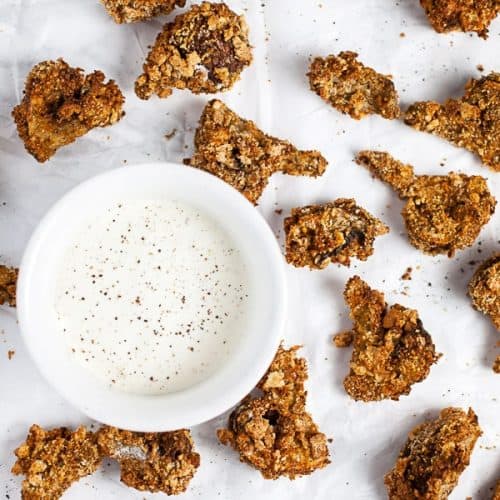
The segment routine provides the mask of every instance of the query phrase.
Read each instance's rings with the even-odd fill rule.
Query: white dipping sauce
[[[229,235],[216,222],[193,207],[178,202],[153,200],[131,200],[113,204],[76,231],[71,244],[60,263],[56,288],[55,305],[58,329],[67,342],[73,357],[100,379],[123,391],[145,394],[161,394],[185,389],[202,381],[217,370],[230,355],[246,320],[249,300],[248,276],[242,256]]]

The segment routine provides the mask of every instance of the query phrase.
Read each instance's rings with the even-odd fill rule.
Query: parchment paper
[[[281,240],[282,221],[291,207],[343,197],[355,197],[358,202],[390,225],[392,233],[377,240],[374,256],[364,263],[356,262],[349,269],[332,266],[318,273],[288,267],[290,305],[285,344],[301,343],[310,368],[309,408],[322,430],[331,438],[332,465],[298,481],[264,481],[258,472],[239,462],[235,452],[216,443],[215,430],[225,423],[226,415],[192,430],[203,462],[183,499],[385,499],[383,475],[390,469],[411,427],[450,405],[475,408],[484,432],[451,499],[489,499],[493,482],[500,474],[500,415],[499,391],[500,377],[490,370],[500,336],[487,319],[472,309],[465,289],[475,267],[471,264],[489,256],[500,244],[500,207],[473,247],[457,254],[454,258],[425,256],[408,244],[400,212],[402,204],[393,192],[351,161],[359,149],[380,148],[415,166],[418,173],[445,173],[451,170],[486,176],[493,193],[500,199],[500,175],[488,170],[471,154],[434,137],[413,130],[400,122],[373,117],[357,122],[327,106],[309,90],[306,75],[309,56],[356,50],[364,63],[393,76],[404,108],[413,101],[459,96],[467,79],[481,75],[475,66],[483,64],[485,73],[500,69],[500,19],[493,22],[487,42],[469,34],[438,35],[430,27],[417,0],[227,0],[230,7],[247,15],[256,60],[232,91],[219,96],[241,115],[255,120],[265,131],[290,140],[303,149],[319,149],[331,164],[320,180],[275,175],[258,206]],[[0,0],[0,260],[17,266],[30,234],[47,209],[65,192],[96,173],[122,165],[159,160],[180,161],[191,154],[193,132],[204,103],[211,98],[178,91],[165,100],[140,101],[132,91],[146,52],[166,18],[140,24],[117,26],[96,0]],[[332,335],[351,326],[341,293],[346,279],[356,273],[386,294],[386,300],[417,308],[442,357],[425,382],[415,385],[410,395],[397,402],[359,403],[347,398],[341,383],[348,369],[350,349],[338,350],[331,343]],[[9,113],[21,97],[24,79],[30,68],[39,61],[63,56],[69,64],[90,70],[101,69],[126,92],[126,116],[117,126],[95,130],[63,150],[42,167],[24,151]],[[64,401],[42,380],[21,342],[13,309],[0,309],[0,498],[18,498],[21,480],[10,475],[14,448],[23,440],[32,422],[50,427],[91,422]],[[73,486],[64,497],[68,499],[154,498],[121,485],[116,464],[106,464],[98,473]],[[408,265],[414,268],[412,281],[399,280]],[[169,141],[163,136],[175,129],[177,134]],[[11,361],[7,356],[8,350],[16,351]]]

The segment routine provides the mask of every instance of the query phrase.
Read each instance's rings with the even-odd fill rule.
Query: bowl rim
[[[281,342],[285,325],[287,301],[287,290],[284,258],[277,240],[269,225],[253,204],[231,186],[215,176],[195,168],[170,162],[160,161],[116,167],[91,177],[71,189],[56,201],[39,222],[32,234],[22,257],[17,287],[17,315],[22,339],[31,357],[42,376],[54,390],[73,406],[92,419],[102,423],[134,431],[151,432],[168,431],[200,424],[220,415],[235,405],[251,391],[266,372]],[[97,185],[110,185],[122,178],[135,175],[148,176],[152,178],[156,175],[177,176],[203,183],[205,189],[215,191],[222,206],[229,202],[231,210],[237,210],[243,221],[251,222],[257,230],[252,233],[252,238],[258,238],[268,253],[266,257],[273,265],[273,285],[278,292],[274,298],[272,322],[266,332],[255,336],[259,344],[259,356],[248,361],[248,365],[242,367],[239,380],[232,380],[206,406],[191,404],[192,411],[183,410],[183,415],[176,414],[175,407],[169,406],[169,411],[162,415],[155,414],[155,408],[165,407],[165,403],[172,395],[135,395],[120,391],[112,391],[120,394],[124,401],[130,396],[130,400],[144,404],[150,411],[138,412],[136,408],[130,408],[129,415],[122,411],[113,413],[109,408],[98,408],[94,403],[91,408],[86,401],[82,400],[82,395],[71,390],[61,373],[56,373],[60,368],[49,362],[44,352],[34,345],[35,325],[28,312],[36,294],[37,285],[33,278],[37,279],[36,270],[41,263],[38,258],[44,246],[44,239],[69,207],[79,209],[74,204],[76,198]],[[181,401],[183,393],[186,397],[184,401],[189,407],[188,397],[191,388],[173,394],[172,401]],[[204,383],[208,389],[211,380],[215,378],[211,375]],[[43,332],[45,325],[38,329]]]

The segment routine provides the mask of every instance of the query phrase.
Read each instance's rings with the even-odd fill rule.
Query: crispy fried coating
[[[431,101],[416,102],[408,108],[404,116],[405,123],[418,130],[430,133],[441,137],[459,147],[464,148],[478,155],[483,163],[495,171],[500,171],[500,73],[493,72],[477,80],[472,78],[466,85],[464,96],[460,99],[449,99],[443,104]]]
[[[124,98],[119,88],[113,80],[104,84],[105,76],[102,72],[97,71],[85,76],[82,69],[71,67],[60,58],[56,61],[47,61],[37,64],[31,71],[26,80],[23,101],[12,110],[12,115],[16,123],[19,136],[23,141],[28,152],[34,156],[37,161],[44,162],[54,155],[59,148],[73,142],[93,128],[107,126],[119,121],[123,114],[122,108]]]
[[[185,0],[101,0],[106,9],[115,22],[119,24],[136,22],[150,19],[156,16],[170,14],[177,6],[182,8],[185,4]]]
[[[383,223],[360,206],[352,199],[338,199],[333,202],[320,205],[314,205],[291,209],[291,215],[284,220],[284,226],[286,237],[286,258],[287,262],[297,267],[308,267],[316,269],[323,269],[331,263],[338,263],[346,266],[350,266],[350,257],[355,257],[364,261],[373,253],[373,245],[375,238],[389,232],[389,228]]]
[[[496,485],[495,490],[494,489],[492,500],[500,500],[500,480],[498,480]],[[499,357],[499,361],[500,363],[500,359]]]
[[[254,122],[241,118],[221,101],[214,99],[209,102],[203,110],[195,137],[195,154],[190,160],[184,160],[186,164],[202,169],[220,178],[242,193],[249,201],[256,204],[272,174],[279,171],[292,175],[321,176],[327,167],[327,160],[317,151],[300,151],[287,141],[272,137],[259,130]]]
[[[320,431],[305,408],[307,393],[304,386],[307,375],[307,367],[305,359],[296,357],[296,351],[300,347],[296,346],[286,350],[280,347],[268,371],[257,386],[264,394],[260,397],[247,396],[230,415],[227,429],[219,429],[216,434],[223,445],[230,445],[240,454],[240,460],[258,469],[266,479],[276,479],[281,476],[286,476],[291,479],[308,474],[329,464],[329,453],[326,442],[326,436]]]
[[[135,93],[142,99],[149,99],[154,93],[163,99],[172,94],[172,88],[187,89],[196,94],[203,93],[214,93],[230,89],[239,78],[242,70],[252,62],[252,50],[248,37],[248,28],[243,16],[238,16],[223,3],[204,2],[199,5],[193,5],[189,11],[176,17],[174,21],[165,25],[162,32],[158,36],[152,49],[148,55],[143,67],[143,74],[138,77],[135,84]]]
[[[362,151],[357,155],[356,160],[358,164],[366,166],[375,176],[393,187],[401,198],[408,200],[402,212],[410,241],[415,247],[431,255],[446,254],[451,258],[456,251],[472,245],[483,227],[489,220],[495,209],[496,201],[489,191],[486,180],[479,176],[469,176],[452,172],[447,175],[414,175],[413,167],[404,164],[393,158],[388,153],[371,151]]]
[[[336,334],[333,338],[333,342],[337,348],[343,348],[348,347],[353,344],[354,339],[354,335],[352,331],[346,331]]]
[[[494,362],[493,367],[493,371],[500,374],[500,356],[497,356]]]
[[[472,300],[474,307],[478,310],[489,316],[497,329],[500,330],[500,252],[495,254],[481,264],[474,274],[468,286],[468,293]]]
[[[171,432],[155,433],[145,433],[122,430],[104,425],[97,433],[98,444],[104,456],[110,457],[120,462],[121,482],[140,491],[162,492],[168,495],[176,495],[186,490],[200,463],[200,455],[194,451],[194,445],[189,431],[184,429]]]
[[[387,119],[394,119],[400,117],[400,111],[397,92],[390,76],[383,75],[357,61],[358,53],[347,51],[341,52],[338,56],[330,55],[326,58],[316,57],[311,63],[308,75],[311,89],[327,102],[339,111],[357,120],[371,114],[378,114]]]
[[[18,275],[18,269],[0,265],[0,306],[6,303],[12,307],[16,307],[16,291]]]
[[[25,475],[22,485],[22,500],[54,500],[60,497],[73,483],[97,470],[102,458],[99,452],[94,434],[79,426],[74,432],[64,427],[47,431],[34,424],[30,429],[25,443],[18,447],[15,452],[17,459],[12,469],[13,474]]]
[[[469,463],[474,446],[477,440],[482,433],[478,423],[477,416],[471,408],[466,412],[458,408],[446,408],[441,411],[438,419],[418,425],[410,432],[407,442],[401,451],[394,467],[385,477],[389,500],[445,500],[455,487],[461,474]]]
[[[488,28],[493,19],[497,16],[500,10],[500,3],[496,0],[419,0],[424,9],[429,21],[437,33],[444,33],[454,31],[475,32],[481,37],[486,39],[488,35]]]
[[[374,401],[385,399],[398,400],[401,395],[409,394],[413,384],[423,381],[428,375],[431,367],[439,358],[435,351],[435,347],[430,336],[423,326],[417,312],[397,304],[388,308],[382,293],[371,289],[359,276],[354,276],[347,282],[344,293],[344,298],[350,309],[350,316],[353,321],[354,348],[350,364],[350,372],[344,380],[345,391],[355,400]]]
[[[481,264],[474,274],[468,286],[468,293],[472,301],[474,308],[490,317],[496,329],[500,330],[500,253],[496,253]],[[494,362],[493,369],[494,373],[500,373],[500,356],[498,356]]]

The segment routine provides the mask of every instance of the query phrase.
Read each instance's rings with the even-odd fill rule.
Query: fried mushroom
[[[86,430],[85,427],[80,427],[74,432],[64,427],[47,431],[34,424],[30,429],[26,441],[15,450],[17,460],[12,469],[13,474],[25,475],[22,485],[22,500],[54,500],[58,498],[75,482],[82,478],[95,472],[99,466],[102,458],[97,446],[95,434]]]
[[[469,409],[467,413],[459,408],[444,408],[437,419],[419,425],[412,430],[405,445],[401,451],[394,467],[385,477],[389,500],[446,500],[457,484],[461,474],[469,464],[470,458],[475,444],[482,432],[479,426],[477,417],[473,410]]]
[[[203,2],[199,5],[193,5],[190,10],[177,16],[174,21],[165,25],[162,32],[158,36],[143,66],[143,74],[138,77],[135,84],[135,92],[140,99],[149,99],[154,93],[162,98],[170,97],[173,88],[187,89],[196,94],[203,93],[214,93],[230,89],[239,78],[242,70],[252,62],[252,52],[248,37],[248,28],[243,16],[238,16],[223,3]]]
[[[305,408],[307,394],[304,385],[307,375],[307,367],[304,359],[295,357],[299,346],[286,350],[280,347],[268,371],[257,386],[264,394],[260,397],[247,396],[229,416],[228,428],[218,430],[217,434],[220,442],[225,445],[229,445],[239,453],[241,461],[247,463],[260,471],[265,479],[274,479],[283,476],[293,479],[299,476],[309,474],[329,464],[329,454],[325,435],[321,433],[310,415]]]
[[[495,171],[500,171],[500,73],[494,72],[477,80],[473,79],[469,80],[465,87],[465,95],[459,99],[448,99],[443,105],[433,101],[416,102],[405,111],[404,120],[406,124],[418,130],[436,135],[459,147],[464,148],[479,156],[483,163]]]
[[[468,286],[468,292],[474,307],[479,311],[489,316],[497,329],[500,330],[500,253],[496,253],[481,264],[474,274]]]
[[[316,57],[311,63],[308,74],[311,89],[325,101],[339,111],[357,120],[371,114],[377,114],[388,119],[394,119],[400,117],[400,111],[397,92],[390,76],[383,75],[357,61],[358,53],[346,51],[336,55],[330,55],[326,58]]]
[[[100,70],[85,76],[82,69],[70,67],[63,59],[38,63],[30,72],[26,80],[23,101],[13,109],[12,113],[20,137],[24,143],[26,150],[40,162],[44,162],[53,156],[60,147],[70,144],[93,128],[111,125],[119,121],[123,114],[122,108],[124,101],[124,97],[116,83],[112,79],[104,84],[105,76]]]
[[[479,176],[469,176],[452,172],[447,175],[414,175],[413,167],[404,164],[393,158],[388,153],[372,151],[362,151],[357,155],[356,160],[358,164],[366,166],[375,176],[393,187],[401,198],[407,201],[402,213],[410,241],[415,247],[431,255],[446,254],[451,258],[456,251],[472,245],[483,227],[489,220],[495,209],[496,201],[489,191],[486,180]]]
[[[221,101],[213,99],[209,102],[203,110],[195,136],[195,152],[192,158],[185,160],[186,164],[202,169],[220,178],[242,193],[249,201],[256,204],[266,186],[271,175],[279,171],[292,175],[320,176],[325,172],[327,162],[318,151],[300,151],[287,141],[271,137],[260,130],[252,121],[241,118]]]
[[[120,465],[121,481],[128,486],[141,491],[162,492],[168,495],[176,495],[186,490],[200,463],[200,455],[194,451],[194,445],[189,431],[185,429],[170,432],[152,433],[132,432],[107,426],[103,426],[97,433],[97,438],[99,446],[103,455],[117,460]]]
[[[177,7],[184,7],[186,0],[101,0],[105,8],[116,23],[121,24],[147,20],[160,15],[165,15],[170,13]]]
[[[401,395],[409,394],[413,384],[423,381],[428,376],[431,367],[439,358],[429,333],[425,330],[416,310],[406,308],[398,304],[388,307],[381,292],[372,289],[359,276],[354,276],[347,282],[344,293],[345,300],[350,309],[350,316],[353,321],[353,352],[350,364],[350,371],[344,381],[345,390],[354,400],[373,401],[385,399],[398,400]]]
[[[500,10],[500,3],[496,0],[419,0],[424,9],[429,21],[437,33],[444,33],[454,31],[471,32],[475,32],[481,37],[486,39],[488,35],[488,28],[493,19],[497,16]]]
[[[373,245],[376,237],[388,233],[389,229],[385,224],[361,207],[352,199],[338,199],[333,202],[320,205],[314,205],[291,209],[291,215],[284,220],[284,226],[286,237],[286,258],[287,262],[297,267],[308,267],[316,269],[323,269],[331,263],[338,263],[346,266],[350,266],[350,258],[355,257],[364,261],[373,253]]]

